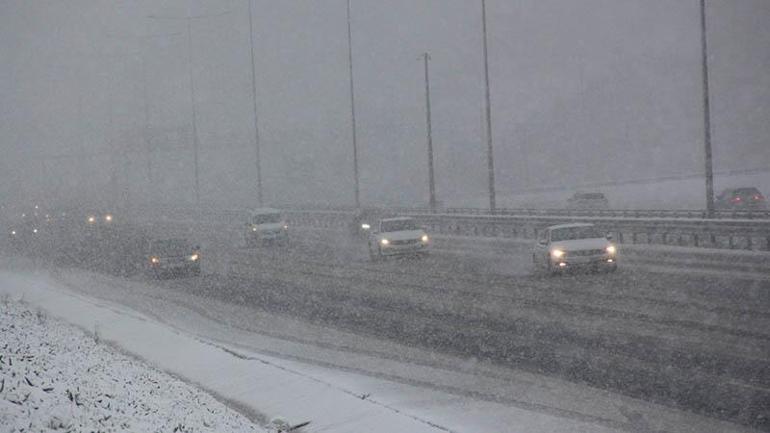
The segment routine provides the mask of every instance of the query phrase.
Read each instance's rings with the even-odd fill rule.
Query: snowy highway
[[[204,277],[189,279],[152,281],[141,278],[124,284],[148,285],[149,289],[105,293],[105,285],[94,286],[93,294],[146,310],[159,300],[180,304],[215,321],[280,339],[325,347],[321,335],[293,334],[293,330],[319,326],[350,336],[344,350],[385,359],[394,357],[407,364],[436,366],[432,358],[411,358],[401,349],[392,351],[369,347],[368,339],[457,359],[483,363],[511,375],[514,369],[580,383],[650,401],[752,425],[763,425],[770,400],[770,302],[769,281],[741,276],[656,271],[643,266],[625,266],[616,274],[576,274],[553,278],[532,273],[529,247],[463,252],[451,246],[451,239],[438,239],[430,257],[369,262],[364,243],[335,230],[293,229],[290,244],[247,249],[236,234],[214,231],[203,237]],[[395,368],[380,373],[410,383],[418,379]],[[264,322],[264,314],[301,325],[276,327]],[[322,361],[345,369],[366,367],[349,364],[342,356]],[[506,399],[506,391],[498,389],[499,394],[479,391],[477,397],[489,400]],[[473,387],[435,384],[465,395],[476,394]],[[210,309],[214,300],[226,311]],[[456,371],[463,362],[453,362],[449,369]]]

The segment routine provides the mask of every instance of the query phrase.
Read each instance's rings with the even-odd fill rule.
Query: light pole
[[[486,0],[481,0],[482,10],[483,46],[484,77],[485,79],[486,127],[487,149],[488,175],[489,207],[490,212],[494,213],[496,209],[495,179],[493,141],[492,135],[491,102],[489,76],[488,47],[487,27]]]
[[[261,169],[260,140],[257,104],[256,74],[254,40],[253,29],[252,4],[253,0],[248,0],[249,30],[250,51],[251,59],[251,74],[253,107],[254,130],[255,134],[254,139],[254,143],[256,162],[257,198],[258,206],[262,207],[263,201],[263,195]]]
[[[714,210],[714,194],[711,131],[710,100],[709,68],[708,57],[707,23],[706,16],[706,4],[705,0],[700,0],[701,47],[702,61],[703,101],[704,131],[704,149],[705,169],[706,195],[707,215],[712,218]]]
[[[432,136],[432,123],[431,110],[430,85],[429,64],[430,56],[427,52],[422,55],[424,62],[425,90],[426,110],[427,147],[428,157],[429,191],[429,204],[431,211],[435,213],[437,205],[436,200],[434,173],[434,160]]]
[[[358,156],[357,137],[356,122],[355,103],[354,80],[352,41],[351,8],[351,0],[347,0],[347,25],[348,47],[349,84],[350,90],[351,121],[352,129],[353,160],[354,178],[354,200],[356,208],[360,208],[360,192],[359,177]]]
[[[193,68],[192,31],[192,21],[198,19],[210,18],[224,15],[230,12],[226,12],[215,14],[193,16],[188,2],[188,15],[184,17],[166,16],[148,15],[147,18],[152,19],[179,20],[186,20],[187,44],[187,48],[188,54],[187,58],[189,79],[189,87],[191,110],[191,119],[194,165],[194,188],[196,207],[200,209],[199,150],[199,144],[197,130],[197,112],[195,86]]]

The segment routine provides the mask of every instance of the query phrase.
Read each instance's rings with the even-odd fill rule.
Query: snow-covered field
[[[614,185],[577,186],[560,190],[529,192],[517,192],[509,191],[503,186],[499,187],[497,198],[499,208],[548,208],[557,209],[566,207],[568,198],[578,191],[591,192],[603,192],[608,198],[611,209],[703,209],[705,205],[705,181],[700,176],[686,179],[673,179]],[[766,195],[770,194],[770,173],[766,172],[743,174],[716,174],[715,179],[715,195],[727,188],[748,187],[757,187]],[[474,197],[467,197],[453,200],[448,196],[445,201],[445,205],[451,207],[464,207],[468,206],[486,208],[489,199],[485,195]]]
[[[0,427],[3,432],[29,432],[52,431],[87,432],[263,432],[261,428],[207,394],[167,374],[118,352],[115,348],[99,341],[98,330],[90,335],[78,328],[48,316],[45,312],[5,295],[0,303]]]

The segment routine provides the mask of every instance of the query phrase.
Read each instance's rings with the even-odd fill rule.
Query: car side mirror
[[[606,239],[609,240],[613,240],[613,235],[610,233],[609,232],[606,236]]]
[[[547,241],[542,239],[538,241],[538,244],[542,246],[545,246],[547,243]]]
[[[201,249],[200,245],[195,245],[194,248],[195,250],[200,251]]]

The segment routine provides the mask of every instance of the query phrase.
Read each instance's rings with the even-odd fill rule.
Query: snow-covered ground
[[[52,431],[85,432],[260,432],[264,430],[206,393],[125,354],[99,340],[98,330],[90,335],[72,325],[51,317],[46,312],[5,294],[0,305],[0,428],[4,432],[29,432]]]

